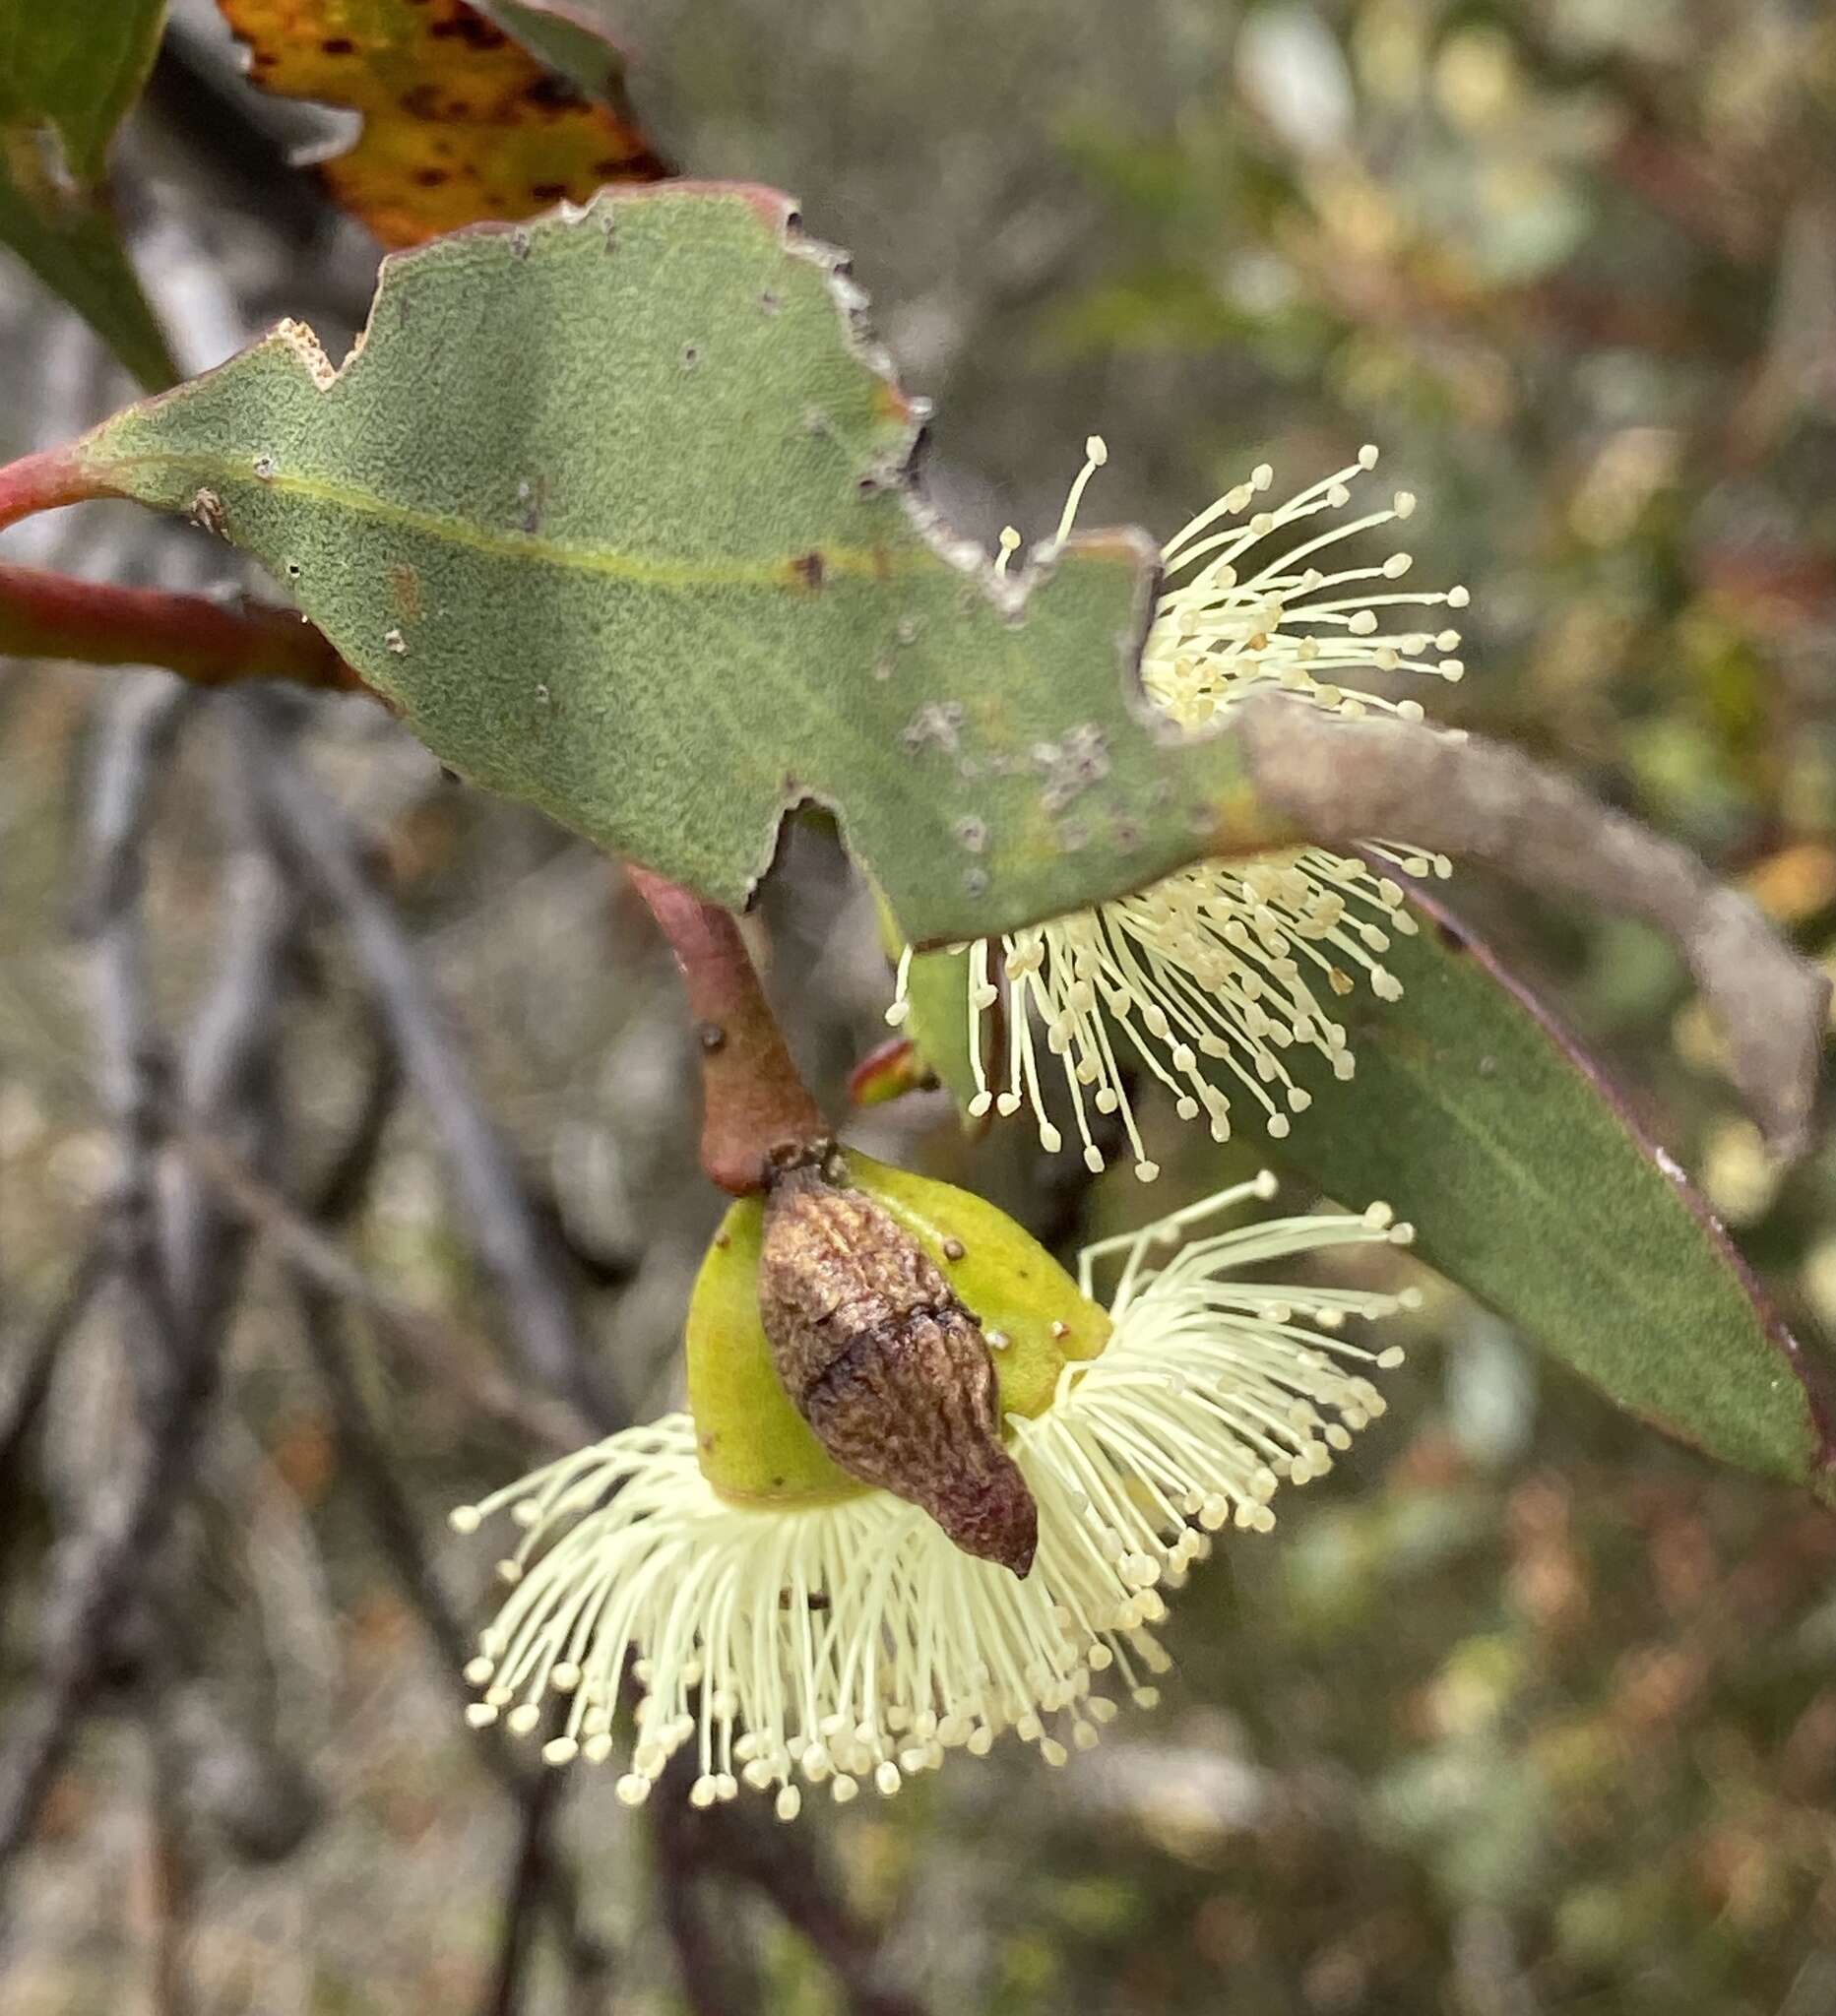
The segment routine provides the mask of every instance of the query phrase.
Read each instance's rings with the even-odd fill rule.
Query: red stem
[[[370,691],[320,632],[286,609],[251,603],[228,605],[200,596],[98,584],[0,562],[0,654],[110,664],[163,665],[204,686],[221,685],[251,677],[283,677],[313,687],[364,692]],[[42,511],[113,494],[90,468],[74,444],[36,452],[0,468],[0,530]]]
[[[286,678],[306,686],[366,693],[370,690],[321,632],[290,610],[257,603],[227,604],[201,596],[94,583],[0,562],[0,655],[166,667],[207,688],[261,677]]]
[[[72,444],[34,453],[0,468],[0,529],[42,511],[109,494],[82,464]]]
[[[830,1126],[797,1072],[731,914],[644,869],[633,866],[626,871],[669,942],[685,983],[702,1049],[705,1109],[701,1149],[703,1168],[714,1184],[737,1196],[763,1191],[773,1165],[820,1152],[833,1138]]]

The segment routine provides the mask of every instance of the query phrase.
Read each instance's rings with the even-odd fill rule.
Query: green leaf
[[[549,69],[574,84],[585,95],[608,104],[630,117],[626,57],[608,38],[605,24],[569,10],[562,0],[475,0],[480,11]]]
[[[97,488],[198,516],[261,556],[350,662],[447,764],[722,904],[743,906],[770,859],[784,811],[805,799],[828,805],[914,941],[973,938],[1143,883],[1217,846],[1239,805],[1235,742],[1182,737],[1145,703],[1136,669],[1156,578],[1156,548],[1138,532],[1082,536],[1012,583],[935,524],[908,470],[922,412],[900,393],[858,324],[858,299],[833,254],[800,236],[789,200],[766,190],[681,183],[612,194],[528,225],[466,231],[387,262],[363,346],[335,376],[307,333],[288,325],[214,373],[105,423],[78,451]]]
[[[1425,926],[1417,938],[1395,938],[1384,960],[1405,985],[1402,1001],[1388,1006],[1361,992],[1341,1005],[1358,1064],[1354,1079],[1341,1084],[1309,1054],[1295,1071],[1316,1098],[1281,1149],[1283,1157],[1342,1200],[1385,1199],[1416,1226],[1422,1257],[1512,1321],[1626,1410],[1712,1456],[1761,1474],[1810,1485],[1836,1503],[1832,1363],[1796,1341],[1681,1168],[1651,1140],[1594,1063],[1481,943],[1435,903],[1418,898]]]
[[[0,0],[0,237],[45,282],[85,317],[130,371],[150,388],[170,384],[178,375],[164,338],[116,231],[105,197],[106,155],[112,136],[143,89],[163,30],[165,0]]]

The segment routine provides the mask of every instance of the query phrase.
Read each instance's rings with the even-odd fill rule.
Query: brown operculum
[[[1000,1440],[995,1372],[979,1323],[918,1242],[873,1198],[845,1185],[845,1163],[839,1155],[778,1172],[767,1199],[759,1278],[760,1314],[781,1380],[826,1450],[850,1475],[922,1507],[961,1549],[1027,1575],[1038,1544],[1038,1508],[1023,1476]]]

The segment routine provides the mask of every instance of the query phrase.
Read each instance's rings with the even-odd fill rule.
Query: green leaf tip
[[[1681,1166],[1654,1141],[1599,1065],[1459,919],[1418,889],[1411,895],[1427,927],[1390,955],[1405,991],[1397,1004],[1351,1007],[1358,1070],[1349,1083],[1318,1086],[1318,1103],[1282,1146],[1282,1156],[1335,1194],[1383,1194],[1416,1225],[1421,1256],[1508,1318],[1626,1411],[1716,1459],[1804,1486],[1836,1504],[1836,1359],[1797,1338]]]
[[[900,391],[841,254],[804,233],[791,199],[761,186],[679,182],[606,193],[523,225],[477,225],[386,261],[365,334],[337,371],[298,326],[285,326],[218,370],[105,422],[81,450],[98,485],[203,519],[263,558],[344,655],[449,766],[484,787],[531,801],[600,844],[729,908],[743,908],[772,858],[784,813],[802,802],[830,808],[912,941],[939,943],[1014,927],[1151,881],[1217,846],[1241,776],[1232,736],[1180,736],[1145,700],[1138,669],[1159,573],[1153,540],[1132,529],[1076,536],[1001,579],[983,549],[953,535],[926,501],[915,470],[928,408]]]

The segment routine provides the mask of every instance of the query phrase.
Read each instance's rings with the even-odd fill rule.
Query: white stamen
[[[1392,885],[1361,860],[1319,848],[1187,868],[1137,894],[1008,935],[962,949],[974,1088],[971,1115],[1030,1109],[1048,1152],[1065,1138],[1047,1108],[1046,1083],[1062,1080],[1086,1166],[1100,1171],[1106,1157],[1089,1115],[1114,1115],[1142,1179],[1154,1173],[1127,1094],[1126,1067],[1137,1064],[1168,1088],[1182,1118],[1206,1113],[1215,1139],[1230,1137],[1236,1103],[1247,1102],[1270,1137],[1283,1138],[1310,1096],[1293,1081],[1289,1059],[1310,1048],[1342,1079],[1355,1065],[1330,1005],[1362,979],[1381,1000],[1396,999],[1402,986],[1380,961],[1391,933],[1417,930]],[[1404,672],[1457,681],[1462,662],[1426,653],[1452,649],[1456,635],[1386,631],[1379,610],[1466,605],[1466,591],[1373,593],[1409,572],[1409,556],[1397,552],[1377,564],[1323,573],[1313,560],[1344,540],[1413,514],[1413,495],[1267,553],[1263,542],[1344,504],[1378,456],[1366,445],[1352,464],[1245,522],[1241,514],[1274,480],[1267,464],[1185,525],[1164,550],[1168,581],[1142,659],[1148,694],[1178,722],[1194,729],[1213,724],[1251,691],[1277,689],[1352,719],[1374,711],[1421,722],[1420,702],[1343,685],[1347,676]],[[1092,473],[1108,460],[1103,440],[1093,436],[1051,543],[1068,537]],[[1000,1006],[1000,980],[1007,994],[1005,1065],[984,1056],[985,1018]],[[902,959],[891,1021],[908,1015],[909,955]],[[1392,863],[1413,859],[1417,850],[1383,842],[1371,850]]]
[[[524,1572],[489,1632],[492,1686],[467,1718],[481,1728],[511,1699],[510,1730],[528,1735],[551,1706],[561,1726],[540,1748],[549,1764],[613,1756],[612,1709],[633,1682],[640,1691],[618,1799],[641,1805],[677,1751],[696,1745],[690,1802],[706,1807],[749,1790],[771,1796],[780,1818],[795,1818],[805,1786],[827,1783],[836,1803],[852,1801],[867,1780],[885,1796],[958,1748],[982,1756],[1010,1729],[1059,1766],[1116,1712],[1091,1685],[1102,1674],[1145,1706],[1171,1663],[1149,1629],[1222,1526],[1267,1531],[1278,1471],[1304,1480],[1383,1408],[1366,1370],[1389,1361],[1339,1334],[1345,1318],[1387,1315],[1399,1298],[1351,1289],[1270,1285],[1240,1272],[1323,1247],[1393,1242],[1404,1229],[1381,1205],[1359,1216],[1298,1217],[1208,1230],[1219,1211],[1270,1194],[1267,1174],[1084,1252],[1079,1286],[1117,1261],[1111,1337],[1096,1358],[1066,1362],[1045,1412],[1010,1421],[1010,1447],[1040,1506],[1039,1552],[1027,1578],[958,1551],[921,1510],[876,1489],[810,1507],[725,1501],[701,1474],[693,1418],[678,1413],[565,1458],[483,1502],[480,1516],[536,1505]]]

